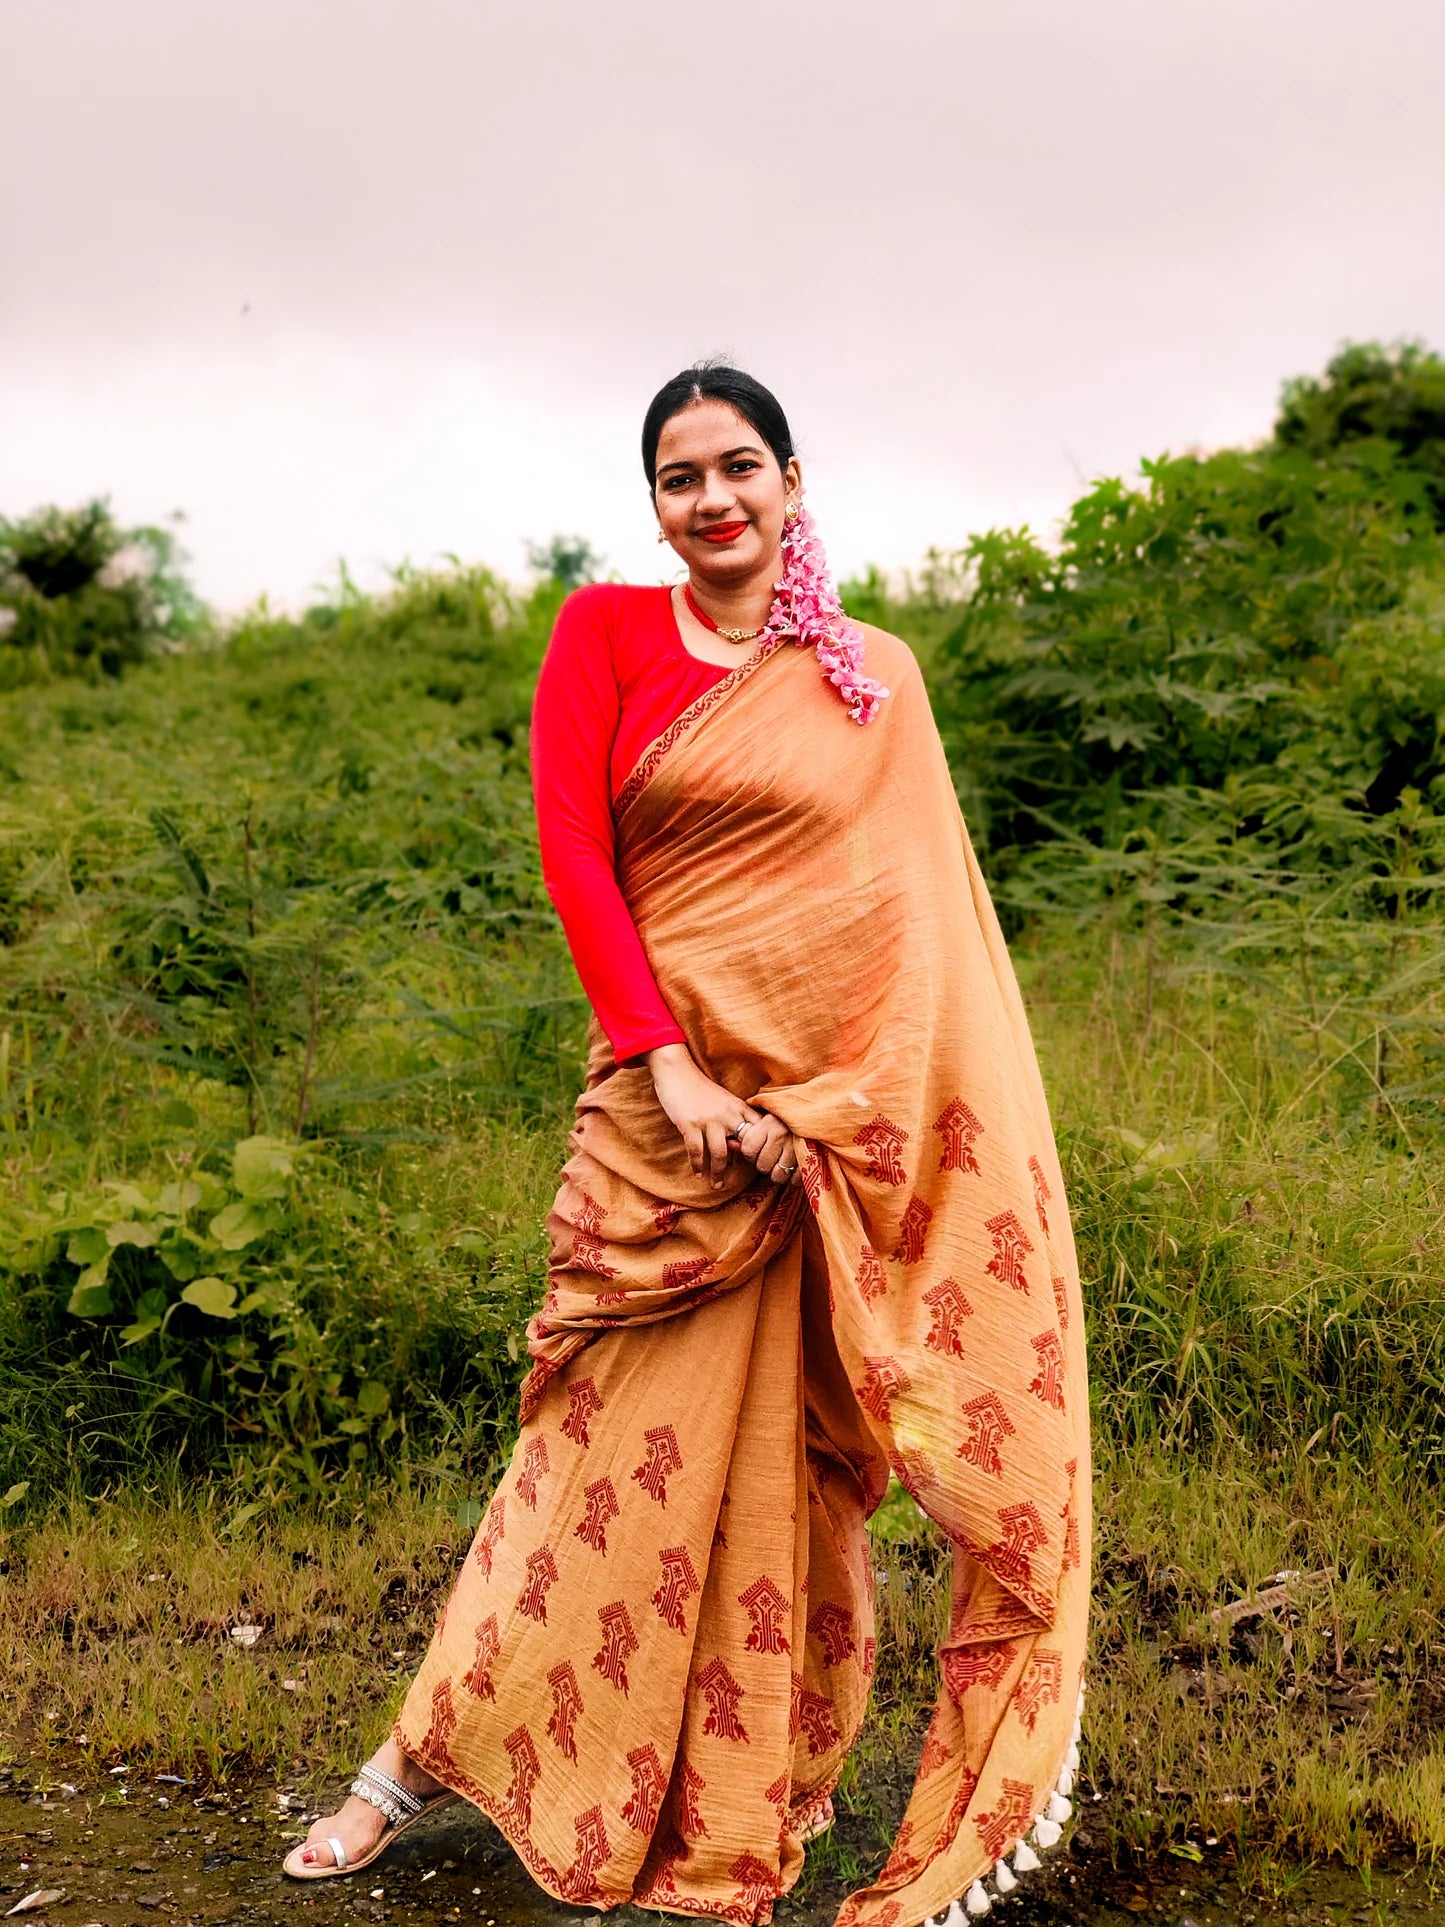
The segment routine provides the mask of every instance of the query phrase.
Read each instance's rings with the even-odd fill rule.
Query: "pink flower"
[[[782,536],[783,568],[764,634],[780,638],[791,635],[798,646],[813,646],[822,670],[849,708],[850,717],[862,725],[874,720],[889,690],[863,673],[864,647],[861,633],[846,615],[829,572],[826,557],[809,510],[800,505],[800,514]]]

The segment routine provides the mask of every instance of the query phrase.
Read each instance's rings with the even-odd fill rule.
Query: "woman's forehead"
[[[729,403],[711,397],[694,401],[669,419],[663,426],[658,443],[658,467],[670,462],[705,459],[744,446],[761,449],[763,444],[757,430]]]

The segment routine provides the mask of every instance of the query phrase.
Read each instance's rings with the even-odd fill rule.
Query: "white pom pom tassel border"
[[[1070,1797],[1080,1764],[1079,1742],[1081,1738],[1085,1685],[1080,1683],[1076,1714],[1065,1759],[1046,1805],[1032,1820],[1031,1841],[1021,1836],[1012,1849],[1012,1866],[1007,1858],[998,1859],[992,1872],[993,1892],[985,1884],[984,1877],[976,1878],[963,1895],[952,1900],[944,1912],[930,1917],[926,1927],[968,1927],[968,1922],[986,1915],[994,1902],[1015,1890],[1019,1884],[1017,1876],[1038,1870],[1043,1864],[1035,1847],[1046,1851],[1058,1844],[1073,1810]]]

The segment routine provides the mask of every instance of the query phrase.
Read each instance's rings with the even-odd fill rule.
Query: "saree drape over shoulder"
[[[396,1726],[405,1750],[494,1819],[545,1889],[588,1908],[623,1903],[760,1924],[800,1874],[803,1834],[823,1811],[862,1721],[875,1654],[866,1520],[894,1473],[953,1543],[952,1603],[936,1708],[897,1845],[875,1884],[846,1901],[838,1922],[911,1927],[965,1891],[976,1913],[1059,1836],[1076,1756],[1092,1560],[1088,1396],[1078,1272],[1044,1093],[1011,963],[964,828],[919,671],[904,644],[870,633],[868,665],[894,692],[868,728],[852,722],[809,651],[766,643],[654,742],[618,798],[618,876],[658,981],[702,1068],[788,1125],[802,1180],[780,1188],[735,1158],[721,1192],[696,1176],[643,1068],[617,1068],[598,1025],[554,1210],[549,1291],[531,1326],[521,1436]]]

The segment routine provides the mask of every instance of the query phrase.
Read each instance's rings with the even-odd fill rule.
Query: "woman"
[[[904,643],[843,616],[801,498],[801,473],[782,410],[765,388],[730,367],[702,364],[667,383],[647,412],[642,447],[659,533],[689,571],[679,590],[590,586],[564,604],[537,688],[532,747],[544,871],[594,1011],[587,1076],[553,1213],[550,1288],[530,1328],[521,1435],[387,1746],[286,1867],[304,1879],[355,1869],[429,1807],[459,1793],[491,1816],[547,1891],[590,1909],[633,1903],[667,1912],[760,1924],[795,1881],[863,1717],[875,1652],[866,1522],[894,1473],[953,1542],[953,1596],[939,1698],[892,1858],[838,1921],[909,1927],[936,1913],[980,1915],[1059,1839],[1078,1754],[1091,1540],[1088,1398],[1078,1277],[1046,1104],[1016,983],[962,821],[919,671]]]

